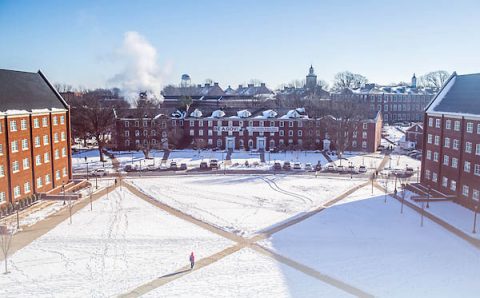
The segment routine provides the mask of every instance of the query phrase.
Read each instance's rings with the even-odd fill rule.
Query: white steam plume
[[[126,63],[122,72],[109,79],[108,83],[121,89],[123,94],[127,99],[132,100],[138,98],[139,92],[148,91],[153,92],[156,98],[161,99],[160,91],[164,75],[161,71],[157,63],[157,51],[148,41],[145,37],[134,31],[129,31],[125,33],[122,47],[119,51],[121,62]]]

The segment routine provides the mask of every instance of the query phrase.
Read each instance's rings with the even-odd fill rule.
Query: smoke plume
[[[164,75],[160,69],[157,62],[157,51],[148,41],[145,37],[134,31],[129,31],[125,33],[122,47],[119,50],[120,62],[125,64],[124,70],[107,81],[112,85],[119,87],[122,91],[122,95],[131,100],[138,98],[140,92],[148,91],[148,93],[153,93],[155,97],[161,100],[160,89],[163,82]]]

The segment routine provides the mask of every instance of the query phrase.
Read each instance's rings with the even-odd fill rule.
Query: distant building
[[[40,194],[59,189],[71,179],[71,157],[70,144],[71,140],[69,106],[41,72],[35,73],[6,70],[0,70],[0,211],[4,212],[8,205],[25,199],[35,194]]]
[[[323,90],[321,86],[318,85],[317,79],[317,75],[315,74],[313,66],[311,65],[308,72],[306,76],[305,85],[300,87],[301,86],[286,86],[282,89],[277,91],[277,97],[281,99],[288,100],[303,99],[311,97],[320,98],[328,98],[329,94],[327,91]]]
[[[480,196],[480,74],[458,75],[454,72],[427,107],[425,111],[421,182],[424,186],[447,196],[453,197],[456,202],[472,207],[479,204]]]
[[[312,65],[311,66],[309,69],[309,72],[307,76],[306,77],[306,84],[305,89],[314,91],[317,85],[317,77],[315,73],[314,74],[314,69]]]
[[[419,149],[421,150],[423,146],[423,123],[415,123],[406,130],[405,135],[405,140],[410,144],[406,147],[412,148]]]
[[[331,100],[355,100],[366,104],[371,112],[381,111],[384,123],[392,124],[398,122],[416,122],[423,121],[424,110],[426,106],[434,96],[436,90],[429,88],[416,88],[416,78],[414,74],[412,81],[412,86],[378,86],[374,84],[369,84],[357,89],[346,89],[330,93]]]

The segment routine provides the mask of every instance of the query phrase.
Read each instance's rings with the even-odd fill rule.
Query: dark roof
[[[433,108],[433,111],[438,112],[473,114],[480,115],[480,74],[470,74],[468,75],[459,75],[455,76],[455,81],[443,98],[439,98],[440,102]]]
[[[63,109],[67,108],[66,104],[58,93],[53,88],[40,71],[37,73],[0,69],[0,111],[15,110],[23,110],[32,111],[32,109],[49,109],[54,108]]]

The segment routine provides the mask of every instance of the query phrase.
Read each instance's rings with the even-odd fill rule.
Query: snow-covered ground
[[[353,186],[361,184],[365,180],[345,178],[332,178],[308,176],[271,175],[198,175],[196,176],[162,177],[147,179],[129,179],[132,183],[156,199],[197,218],[206,221],[229,231],[244,235],[248,235],[300,213],[308,211],[337,196]]]
[[[262,244],[283,255],[310,266],[323,273],[342,280],[378,297],[478,297],[480,286],[478,279],[480,275],[480,251],[463,240],[445,230],[436,224],[426,219],[424,226],[420,228],[420,215],[407,207],[404,208],[404,213],[400,215],[400,204],[390,197],[385,204],[383,193],[375,188],[373,196],[370,187],[364,187],[336,205],[300,223],[273,235],[270,239],[264,240]]]
[[[406,128],[404,127],[400,127],[385,125],[383,129],[383,130],[388,136],[385,137],[394,142],[398,144],[399,141],[403,141],[405,138],[405,133],[403,132]],[[402,130],[402,131],[399,131],[399,129]]]
[[[213,254],[232,244],[231,242],[196,226],[172,216],[165,212],[134,196],[123,188],[124,193],[118,189],[110,194],[108,199],[103,197],[93,203],[93,212],[86,208],[73,215],[73,225],[65,221],[26,247],[18,251],[9,259],[10,273],[0,278],[0,297],[111,297],[128,291],[159,276],[175,272],[187,264],[189,254],[193,250],[199,259]]]
[[[112,161],[108,156],[104,155],[105,163],[101,162],[98,149],[92,149],[87,151],[83,151],[72,155],[72,168],[75,173],[86,172],[87,166],[88,161],[88,168],[89,172],[90,172],[96,169],[104,168],[110,171],[112,168]],[[85,157],[88,159],[85,161]]]
[[[260,254],[249,248],[245,248],[207,267],[196,271],[191,274],[167,284],[141,297],[267,297],[352,297],[346,293],[292,268],[282,264],[271,258]]]

